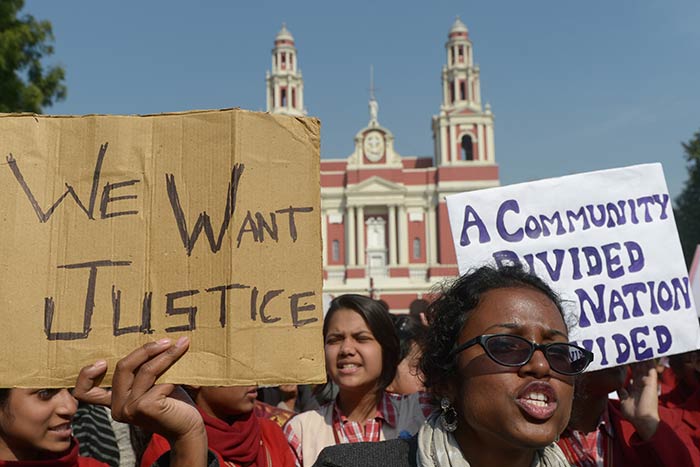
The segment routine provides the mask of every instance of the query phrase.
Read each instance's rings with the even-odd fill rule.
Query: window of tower
[[[336,239],[332,241],[332,251],[331,253],[332,259],[335,263],[336,262],[340,260],[340,247],[339,240]]]
[[[291,88],[291,104],[293,108],[296,108],[296,95],[295,88]]]
[[[283,52],[281,55],[281,69],[286,69],[286,53]]]
[[[464,47],[463,45],[459,45],[458,49],[459,55],[459,61],[460,63],[464,63]]]
[[[451,81],[450,80],[448,88],[449,90],[449,101],[450,103],[454,103],[454,88],[453,84],[455,84]]]
[[[469,135],[463,135],[461,141],[463,160],[470,161],[474,161],[474,154],[472,137]]]
[[[460,80],[459,84],[460,100],[466,100],[466,84],[464,80]]]
[[[453,66],[455,63],[456,58],[455,57],[455,50],[454,46],[450,48],[450,61]]]
[[[420,259],[421,257],[421,240],[419,237],[415,237],[413,241],[413,258],[416,259]]]
[[[280,91],[280,95],[281,105],[282,107],[286,107],[287,105],[287,89],[285,88],[281,88]]]
[[[294,55],[290,53],[289,57],[290,69],[293,69],[294,65]]]

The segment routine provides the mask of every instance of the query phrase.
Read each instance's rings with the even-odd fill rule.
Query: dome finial
[[[457,15],[455,20],[449,32],[450,37],[451,36],[456,33],[464,34],[468,34],[468,30],[466,26],[461,20],[459,15]]]

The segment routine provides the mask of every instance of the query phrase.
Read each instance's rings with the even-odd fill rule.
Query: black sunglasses
[[[512,367],[519,367],[528,363],[536,350],[542,351],[551,369],[558,373],[569,376],[577,375],[583,372],[592,361],[594,356],[592,352],[570,343],[559,342],[544,344],[537,344],[517,335],[507,334],[492,334],[478,336],[462,344],[451,352],[451,358],[470,347],[479,344],[490,358],[500,365]]]

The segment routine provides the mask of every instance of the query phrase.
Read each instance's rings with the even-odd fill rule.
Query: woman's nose
[[[355,350],[351,339],[345,339],[341,342],[340,349],[340,353],[344,355],[353,354]]]
[[[78,405],[77,400],[73,396],[68,389],[63,389],[54,396],[56,403],[56,412],[61,415],[71,417],[76,413]]]
[[[550,374],[551,372],[551,368],[547,359],[543,351],[539,349],[536,349],[528,362],[520,368],[520,372],[534,376],[538,378],[541,378]]]

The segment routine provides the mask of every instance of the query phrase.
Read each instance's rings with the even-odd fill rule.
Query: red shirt
[[[624,419],[619,407],[619,401],[610,400],[606,410],[610,428],[599,433],[599,440],[596,444],[596,452],[589,452],[582,456],[576,454],[577,449],[570,449],[574,446],[580,448],[584,445],[571,438],[571,432],[565,431],[558,443],[564,452],[571,465],[580,467],[594,465],[614,466],[657,467],[663,466],[674,467],[697,467],[700,463],[700,452],[696,446],[697,440],[693,440],[687,425],[680,419],[679,411],[671,411],[663,407],[659,407],[660,422],[656,432],[649,440],[645,441],[640,438],[631,422]],[[597,449],[602,443],[603,449]],[[600,451],[604,457],[600,460]]]
[[[79,450],[77,441],[74,441],[70,449],[64,453],[58,454],[54,457],[48,458],[41,460],[18,461],[0,460],[0,466],[13,467],[109,467],[109,465],[91,458],[81,457],[78,454]]]

